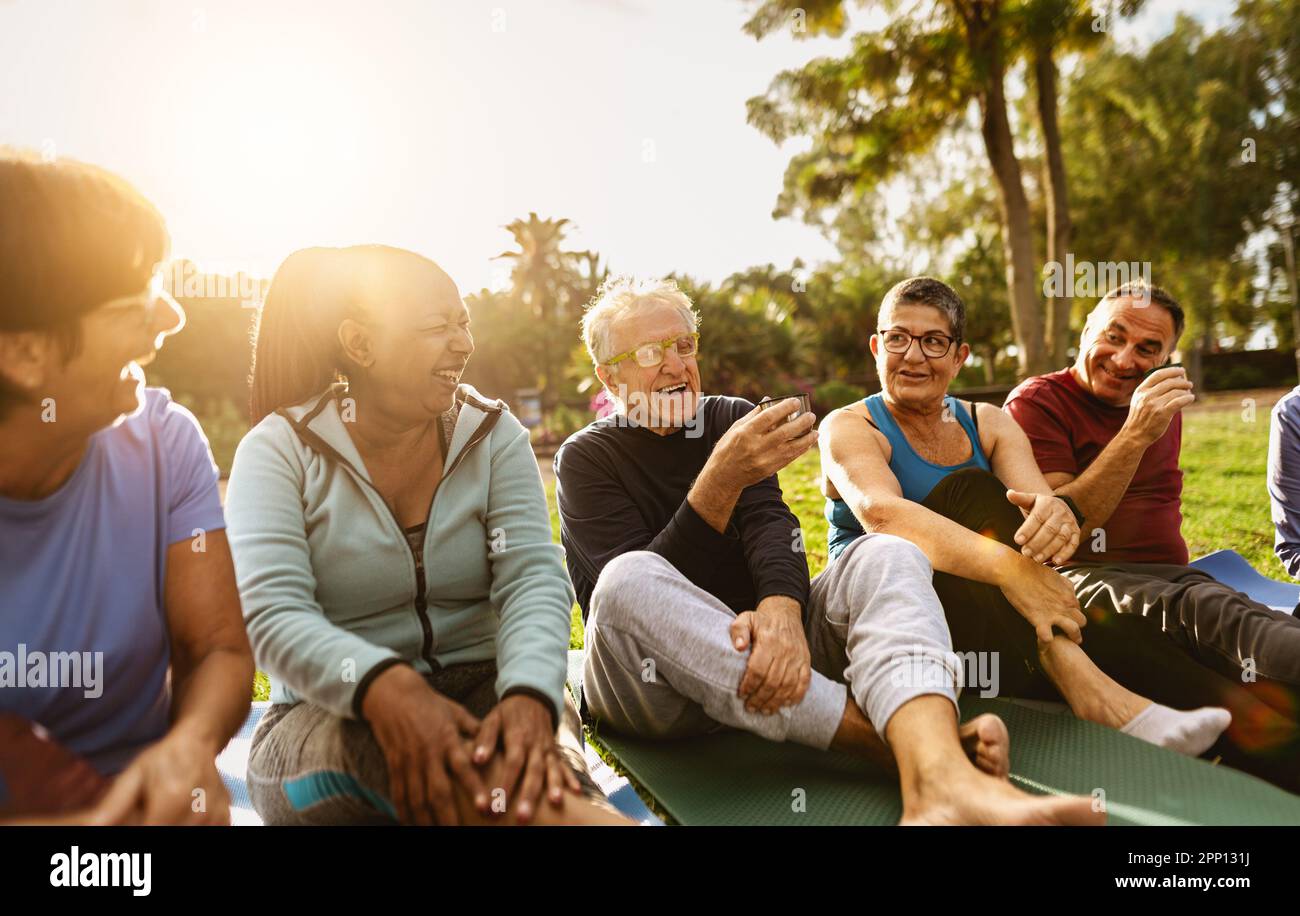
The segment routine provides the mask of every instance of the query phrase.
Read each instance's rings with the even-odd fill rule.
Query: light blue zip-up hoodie
[[[373,677],[393,664],[406,661],[422,674],[441,666],[496,659],[498,697],[511,690],[536,691],[561,711],[573,589],[564,566],[562,548],[553,543],[543,488],[527,431],[500,401],[489,401],[463,383],[455,394],[459,408],[441,482],[432,501],[421,558],[414,555],[398,521],[375,488],[344,425],[336,388],[264,419],[239,443],[228,487],[226,517],[246,623],[258,666],[271,676],[273,702],[310,701],[344,717],[360,717],[360,699]]]

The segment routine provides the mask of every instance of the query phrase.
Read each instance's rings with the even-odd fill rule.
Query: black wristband
[[[1057,495],[1058,499],[1065,503],[1072,513],[1078,525],[1081,529],[1085,520],[1084,515],[1070,496],[1066,495]]]

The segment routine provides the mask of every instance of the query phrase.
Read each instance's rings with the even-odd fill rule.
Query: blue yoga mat
[[[1225,548],[1193,560],[1190,565],[1207,573],[1217,580],[1278,611],[1293,613],[1300,602],[1300,584],[1283,582],[1267,578],[1256,570],[1247,560],[1235,551]]]
[[[270,702],[254,702],[248,716],[240,730],[217,758],[216,764],[230,797],[232,826],[262,826],[261,818],[253,808],[248,792],[246,778],[248,756],[254,731],[262,716],[270,706]]]

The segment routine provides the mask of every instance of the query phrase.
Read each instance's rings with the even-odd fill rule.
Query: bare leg
[[[1120,730],[1142,740],[1192,756],[1198,756],[1210,748],[1231,723],[1231,714],[1222,708],[1209,707],[1183,712],[1158,704],[1125,688],[1096,666],[1080,646],[1062,636],[1057,636],[1049,645],[1039,647],[1040,660],[1045,672],[1080,718]]]
[[[1153,702],[1128,690],[1100,670],[1080,646],[1064,636],[1057,635],[1049,645],[1039,645],[1039,658],[1049,679],[1060,692],[1076,716],[1111,728],[1120,728]]]
[[[1017,668],[1020,658],[1029,663],[1036,655],[1045,674],[1079,717],[1114,728],[1156,744],[1196,756],[1209,748],[1232,721],[1228,711],[1211,706],[1184,713],[1159,704],[1120,685],[1100,669],[1087,654],[1096,651],[1096,636],[1109,635],[1108,671],[1116,664],[1160,664],[1152,660],[1162,647],[1161,634],[1135,631],[1096,633],[1092,626],[1084,635],[1086,650],[1059,636],[1046,646],[1038,645],[1025,621],[996,586],[936,572],[933,584],[946,610],[961,609],[948,615],[954,647],[1006,653]],[[1005,499],[1006,488],[992,473],[968,468],[945,477],[924,500],[923,505],[973,531],[989,534],[1002,543],[1018,550],[1013,536],[1023,521],[1021,513]],[[1015,696],[1016,685],[1008,691]]]
[[[1079,797],[1037,797],[1021,792],[1008,782],[980,772],[968,760],[959,740],[955,712],[948,698],[928,695],[915,698],[898,709],[885,728],[898,763],[903,800],[902,825],[954,824],[1100,825],[1105,822],[1105,813],[1094,811],[1090,799]]]
[[[1009,773],[1009,736],[1005,725],[996,715],[984,714],[959,727],[958,734],[961,747],[966,756],[976,767],[992,776],[1005,779]],[[893,753],[850,696],[846,702],[844,716],[831,744],[831,748],[864,756],[887,771],[898,772],[898,766]]]

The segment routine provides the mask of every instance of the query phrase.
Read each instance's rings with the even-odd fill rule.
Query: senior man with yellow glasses
[[[900,774],[906,823],[1096,823],[1105,819],[1083,798],[1031,798],[1008,783],[1009,739],[996,716],[982,716],[959,728],[956,704],[959,668],[926,559],[913,544],[887,534],[864,537],[831,570],[810,583],[798,520],[784,503],[775,473],[815,444],[814,418],[790,398],[761,409],[740,398],[702,395],[696,314],[688,298],[671,282],[614,278],[604,286],[583,319],[583,334],[598,377],[618,409],[570,437],[555,457],[562,540],[586,626],[584,696],[588,711],[606,727],[654,738],[685,736],[731,725],[771,740],[852,751]]]

